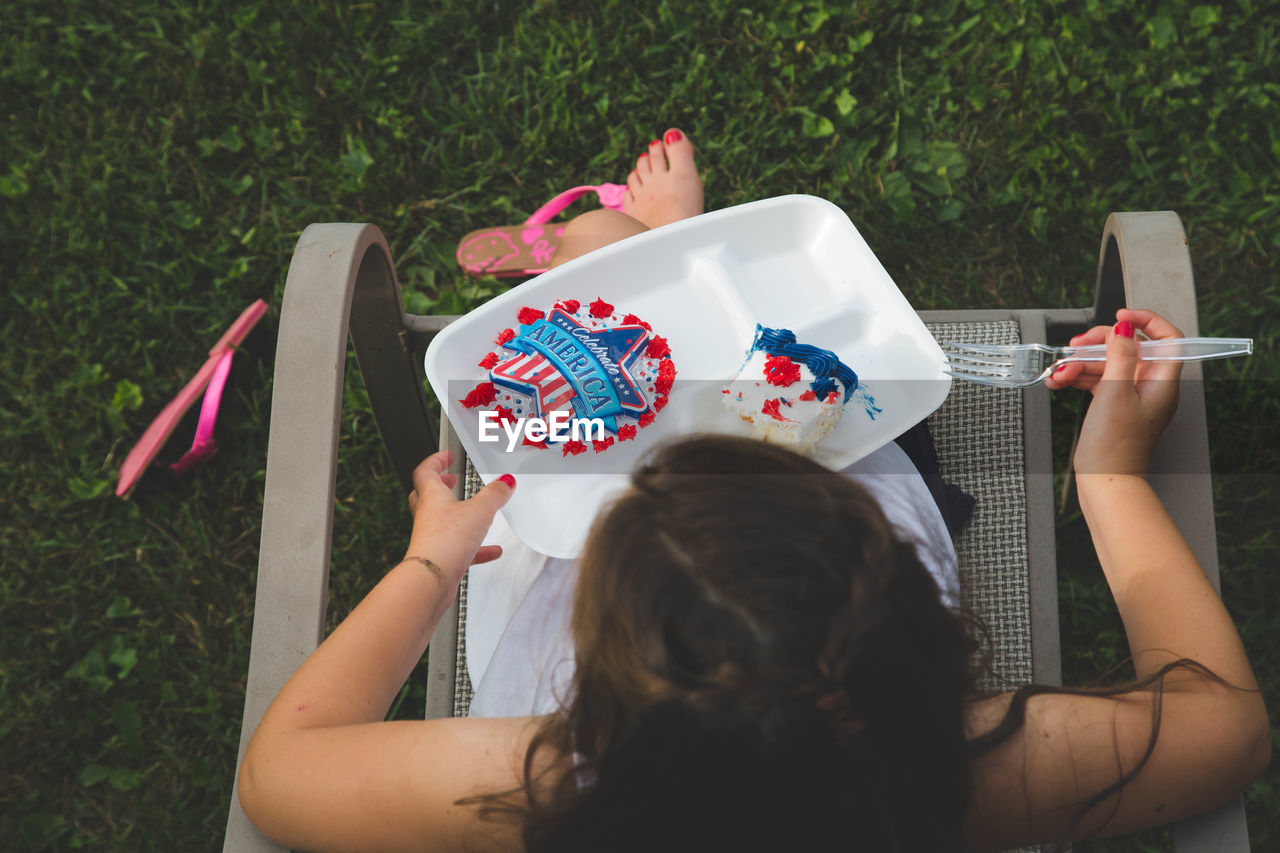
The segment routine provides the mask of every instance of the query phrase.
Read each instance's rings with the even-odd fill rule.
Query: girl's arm
[[[423,849],[428,841],[440,842],[446,850],[474,828],[453,801],[474,792],[514,788],[531,729],[529,720],[462,720],[386,723],[384,717],[398,691],[422,655],[441,616],[455,598],[462,575],[471,563],[495,558],[500,550],[478,548],[495,513],[509,498],[514,481],[496,480],[470,500],[459,504],[452,496],[447,453],[437,453],[423,462],[414,474],[414,529],[405,560],[390,571],[290,679],[268,709],[251,740],[239,773],[239,798],[252,822],[273,838],[302,848]]]
[[[1126,310],[1119,313],[1126,335],[1096,329],[1082,337],[1081,343],[1108,342],[1108,360],[1099,379],[1090,378],[1078,382],[1091,388],[1095,397],[1080,437],[1075,458],[1077,492],[1099,559],[1124,624],[1138,678],[1146,677],[1167,662],[1181,658],[1195,659],[1235,686],[1256,691],[1257,685],[1234,625],[1207,577],[1146,479],[1152,450],[1176,410],[1181,364],[1174,362],[1139,363],[1135,329],[1153,338],[1181,337],[1181,333],[1163,318],[1149,311]],[[1173,676],[1166,683],[1171,690],[1186,681],[1185,676]]]
[[[1138,678],[1144,678],[1171,661],[1189,657],[1208,668],[1227,684],[1184,670],[1174,670],[1165,679],[1158,736],[1146,766],[1120,792],[1101,803],[1071,833],[1073,837],[1118,834],[1191,816],[1226,801],[1262,771],[1269,759],[1270,733],[1265,706],[1235,627],[1218,596],[1145,477],[1152,449],[1176,408],[1179,364],[1138,362],[1134,326],[1156,339],[1181,335],[1176,328],[1151,311],[1118,311],[1120,334],[1099,327],[1072,343],[1108,343],[1108,360],[1101,375],[1073,366],[1055,376],[1054,387],[1073,385],[1091,390],[1095,396],[1079,438],[1075,460],[1079,498],[1105,575],[1123,620]],[[1086,800],[1137,767],[1152,739],[1155,687],[1108,698],[1049,694],[1031,698],[1023,730],[977,762],[978,794],[972,827],[974,839],[991,846],[1016,846],[1027,840],[1060,840]],[[1010,701],[1006,695],[980,704],[973,713],[975,734],[993,727]]]
[[[454,600],[462,577],[471,562],[485,562],[501,554],[499,549],[480,551],[480,544],[497,510],[507,502],[513,488],[497,479],[468,502],[456,502],[446,481],[450,454],[442,451],[427,458],[416,470],[410,503],[415,523],[404,561],[391,570],[295,673],[270,707],[260,727],[288,718],[291,728],[309,728],[381,721],[410,672],[422,656],[441,616]]]

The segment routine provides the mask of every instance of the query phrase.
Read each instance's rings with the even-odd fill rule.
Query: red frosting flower
[[[614,306],[605,302],[601,299],[597,298],[598,299],[591,303],[589,312],[591,316],[600,319],[610,316],[614,310]]]
[[[815,393],[811,390],[807,390],[798,397],[802,401],[812,401],[816,399]]]
[[[638,427],[643,428],[648,426],[653,422],[655,417],[654,413],[651,411],[649,412],[645,412],[638,420]]]
[[[654,382],[654,388],[657,394],[664,395],[669,392],[672,386],[677,372],[672,361],[667,357],[660,362],[657,377]]]
[[[619,441],[630,440],[634,439],[637,433],[637,428],[633,425],[623,425],[625,426],[620,426],[617,432],[617,437]]]
[[[646,350],[645,355],[651,358],[660,358],[670,355],[671,351],[667,339],[660,336],[654,336],[650,342]]]
[[[577,300],[562,300],[555,305],[571,315],[575,313],[579,310],[581,303]]]
[[[765,371],[766,381],[773,385],[781,387],[787,387],[800,379],[800,373],[799,366],[785,356],[771,356],[766,358]]]
[[[572,440],[562,444],[562,457],[570,455],[576,455],[585,452],[587,446],[581,441]]]
[[[606,437],[605,439],[597,440],[592,440],[592,445],[595,452],[600,453],[607,449],[614,444],[615,439],[612,437]]]
[[[665,408],[668,402],[668,395],[664,393],[656,397],[653,403],[654,412],[659,412],[664,408]]]
[[[492,382],[485,382],[477,385],[465,398],[460,401],[464,407],[469,409],[494,402],[496,398],[496,388]]]
[[[546,317],[545,312],[525,306],[520,309],[517,316],[519,323],[523,325],[528,325]]]
[[[779,411],[780,398],[773,398],[775,399],[766,400],[762,407],[762,413],[770,416],[779,421],[788,421]]]
[[[513,329],[508,328],[499,333],[496,339],[497,345],[502,345],[511,340],[515,337],[515,333]]]
[[[639,325],[649,331],[653,331],[651,325],[633,314],[629,313],[623,317],[623,324],[634,325]]]
[[[839,397],[839,393],[835,391],[831,391],[826,398],[825,402],[829,404],[836,403]]]
[[[500,360],[500,358],[497,354],[490,352],[479,362],[478,366],[487,370],[495,366]]]
[[[514,413],[511,409],[498,404],[495,410],[498,421],[501,425],[506,426],[514,421]]]

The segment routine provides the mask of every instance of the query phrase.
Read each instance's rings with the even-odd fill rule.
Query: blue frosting
[[[798,344],[795,333],[786,329],[770,329],[757,324],[756,334],[751,350],[761,350],[773,356],[785,356],[794,361],[803,362],[815,376],[815,381],[810,383],[810,388],[819,399],[824,399],[837,388],[834,380],[838,379],[843,386],[844,402],[847,403],[859,383],[857,375],[851,368],[839,361],[835,353],[815,346]]]

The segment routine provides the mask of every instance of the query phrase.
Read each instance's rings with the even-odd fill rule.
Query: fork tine
[[[996,347],[985,347],[952,342],[947,342],[942,345],[945,354],[950,361],[962,364],[997,365],[1004,366],[1012,368],[1015,362],[1016,353],[1006,348]]]
[[[975,344],[951,341],[948,341],[941,344],[944,351],[954,351],[964,353],[987,354],[992,354],[1011,353],[1010,345],[989,345]]]
[[[991,378],[1000,378],[1011,379],[1014,375],[1012,370],[1008,365],[1002,366],[994,365],[990,366],[978,365],[962,365],[953,363],[946,369],[952,376],[975,376]]]
[[[972,355],[965,353],[946,353],[949,361],[964,365],[991,365],[1011,367],[1013,363],[1013,357],[994,354],[987,356]]]
[[[966,382],[984,385],[1003,385],[1008,384],[1011,380],[1006,377],[988,376],[975,374],[961,373],[951,373],[950,375],[953,380],[961,380]]]
[[[1010,374],[997,374],[973,373],[962,370],[952,370],[948,372],[952,378],[979,385],[1002,388],[1021,388],[1036,384],[1037,380],[1024,381],[1016,378]]]
[[[1041,384],[1052,372],[1052,366],[1043,370],[1040,374],[1033,376],[1022,375],[1016,368],[1002,371],[994,368],[968,366],[948,367],[946,371],[952,378],[983,385],[1009,389],[1022,389]]]

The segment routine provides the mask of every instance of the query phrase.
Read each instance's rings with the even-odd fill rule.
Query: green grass
[[[216,336],[256,297],[278,304],[293,243],[310,221],[374,221],[388,235],[411,310],[465,311],[499,286],[463,280],[452,261],[457,237],[481,225],[517,221],[558,190],[586,181],[621,180],[647,140],[675,124],[697,141],[712,208],[797,191],[828,197],[846,210],[917,308],[1088,304],[1102,223],[1111,209],[1177,209],[1186,225],[1196,269],[1203,334],[1254,336],[1260,351],[1247,362],[1211,366],[1208,388],[1224,589],[1272,704],[1280,705],[1273,582],[1280,503],[1277,365],[1280,146],[1273,135],[1280,93],[1280,3],[960,2],[917,4],[729,3],[572,3],[297,4],[12,0],[0,5],[0,211],[5,302],[0,360],[0,753],[0,837],[21,849],[209,849],[219,846],[233,771],[252,612],[275,325],[271,314],[238,358],[218,431],[222,453],[181,483],[153,474],[128,503],[110,495],[120,461],[152,417],[196,370]],[[348,392],[338,483],[331,614],[341,617],[391,560],[408,530],[401,497],[382,455],[357,381]],[[1113,608],[1087,556],[1063,561],[1064,630],[1071,678],[1088,681],[1124,655]],[[1251,787],[1246,798],[1255,850],[1280,846],[1280,785],[1271,773]],[[1080,849],[1127,850],[1158,842],[1158,835]],[[1081,537],[1068,510],[1063,537]]]

